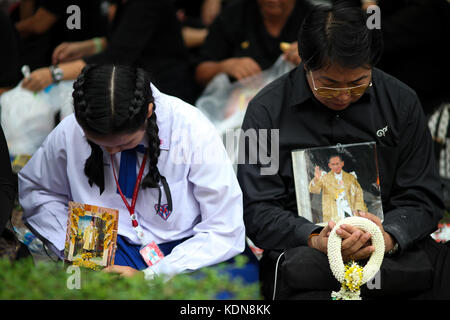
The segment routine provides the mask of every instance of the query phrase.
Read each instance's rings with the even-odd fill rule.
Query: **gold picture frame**
[[[109,208],[75,202],[71,201],[68,206],[68,221],[64,253],[64,259],[67,264],[76,265],[94,270],[100,270],[113,264],[114,260],[117,241],[118,219],[118,210]]]

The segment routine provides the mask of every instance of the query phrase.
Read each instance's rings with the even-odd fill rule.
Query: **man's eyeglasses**
[[[372,86],[372,81],[368,84],[359,85],[354,87],[342,88],[338,88],[322,87],[316,88],[313,76],[311,70],[309,70],[314,89],[317,94],[325,98],[334,98],[339,96],[342,92],[343,91],[351,95],[352,96],[360,96],[365,92],[368,87]]]

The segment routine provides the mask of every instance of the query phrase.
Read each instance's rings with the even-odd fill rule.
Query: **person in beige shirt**
[[[322,203],[323,221],[326,222],[332,220],[336,222],[343,218],[354,215],[355,212],[359,211],[368,212],[363,197],[363,191],[355,176],[342,170],[344,166],[344,162],[341,156],[337,155],[332,155],[329,159],[328,166],[330,169],[329,173],[323,174],[319,167],[316,165],[314,176],[309,185],[309,190],[311,193],[318,194],[322,193]]]
[[[94,220],[91,220],[90,225],[85,228],[83,238],[84,243],[83,245],[83,249],[87,251],[91,251],[95,250],[95,247],[98,235],[98,231],[94,224]]]

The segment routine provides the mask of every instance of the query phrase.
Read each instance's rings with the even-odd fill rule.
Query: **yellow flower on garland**
[[[363,268],[356,263],[357,262],[352,261],[351,263],[346,265],[345,268],[345,280],[343,284],[347,289],[353,292],[356,292],[360,290],[360,287],[362,283],[363,272]]]
[[[344,280],[342,283],[341,290],[338,292],[332,292],[332,300],[361,300],[360,295],[360,288],[362,284],[363,274],[363,269],[360,265],[353,261],[352,261],[345,265],[345,269]]]
[[[336,279],[341,283],[341,290],[338,292],[332,292],[331,296],[333,300],[361,300],[360,293],[360,287],[375,276],[379,270],[383,261],[385,247],[383,235],[379,227],[373,222],[366,218],[354,216],[340,220],[331,231],[328,241],[328,258],[331,270]],[[348,224],[357,227],[370,234],[372,243],[374,250],[365,266],[361,267],[356,262],[352,261],[348,264],[344,264],[341,252],[342,238],[336,234],[336,230],[343,224]]]

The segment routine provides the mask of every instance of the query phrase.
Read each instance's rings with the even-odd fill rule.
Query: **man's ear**
[[[147,119],[150,118],[153,112],[153,109],[154,105],[151,101],[148,106],[148,110]]]

